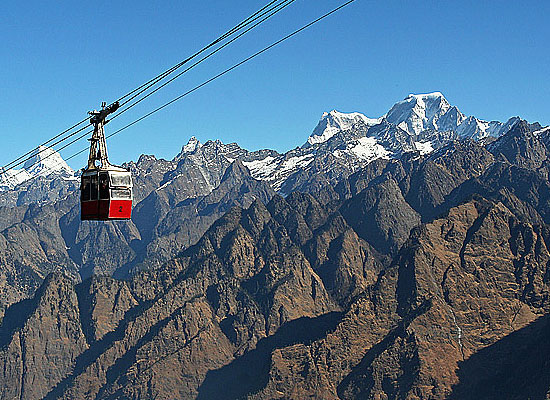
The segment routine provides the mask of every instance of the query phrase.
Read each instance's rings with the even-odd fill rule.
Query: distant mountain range
[[[79,221],[78,181],[67,171],[48,173],[0,192],[0,352],[0,399],[170,398],[227,399],[327,398],[514,399],[550,397],[550,376],[548,368],[550,324],[550,130],[515,117],[505,122],[487,122],[463,115],[439,93],[409,96],[377,120],[357,113],[326,112],[304,145],[281,155],[273,150],[248,151],[233,143],[189,141],[172,161],[145,155],[127,165],[134,178],[136,198],[131,221],[103,222]]]
[[[61,268],[85,278],[94,273],[114,274],[119,277],[127,277],[136,270],[160,265],[197,241],[213,222],[235,205],[246,207],[257,198],[267,203],[276,192],[284,196],[296,191],[310,193],[325,201],[340,197],[335,188],[348,177],[376,160],[397,160],[403,158],[425,157],[459,140],[474,139],[485,145],[506,134],[520,122],[519,117],[510,118],[506,123],[482,121],[474,117],[466,117],[439,92],[422,95],[411,95],[394,105],[385,116],[374,119],[355,112],[347,114],[334,111],[324,114],[304,145],[282,154],[272,150],[247,151],[235,143],[225,144],[217,140],[200,143],[194,136],[171,161],[147,155],[125,165],[131,170],[135,187],[134,211],[132,222],[108,224],[79,221],[78,194],[78,175],[53,150],[44,148],[26,163],[28,171],[10,171],[2,176],[3,184],[0,198],[0,232],[18,242],[16,247],[8,246],[5,251],[13,276],[4,283],[12,294],[5,296],[5,304],[29,295],[50,271]],[[23,243],[43,243],[38,269],[34,248],[9,253]],[[537,123],[526,126],[532,134],[543,137],[546,131]],[[45,219],[52,219],[50,224],[38,223]]]
[[[225,145],[218,141],[206,143],[206,147],[193,136],[172,161],[175,167],[184,157],[205,157],[202,162],[204,168],[210,169],[208,152],[214,151],[224,155],[228,163],[238,159],[249,169],[254,178],[266,181],[278,192],[286,194],[310,184],[316,174],[329,166],[340,171],[335,178],[337,180],[378,158],[399,158],[403,153],[410,152],[428,153],[454,140],[467,138],[481,140],[499,137],[509,131],[520,119],[514,116],[504,123],[497,121],[488,122],[462,114],[456,106],[451,106],[441,93],[435,92],[430,94],[410,95],[398,102],[384,115],[378,118],[369,118],[359,113],[342,113],[335,110],[324,114],[304,145],[281,155],[274,150],[246,151],[234,143]],[[0,191],[32,191],[27,182],[32,178],[41,177],[45,180],[75,180],[75,172],[52,150],[40,146],[34,157],[26,162],[22,170],[11,169],[0,174]],[[14,196],[0,196],[0,204],[13,204]],[[34,201],[41,196],[29,196],[16,200],[17,204]],[[530,129],[534,131],[542,129],[541,125],[535,124]],[[213,184],[205,182],[212,190]],[[171,184],[167,180],[163,185]]]

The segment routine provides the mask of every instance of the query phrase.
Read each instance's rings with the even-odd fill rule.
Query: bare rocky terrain
[[[129,249],[106,254],[147,254],[133,262],[127,281],[99,275],[114,273],[107,267],[121,261],[91,257],[89,275],[77,284],[71,274],[83,273],[77,269],[47,273],[49,266],[66,262],[55,245],[57,204],[46,215],[29,205],[3,233],[5,249],[11,249],[27,231],[37,241],[21,247],[12,261],[14,268],[44,257],[45,268],[36,270],[47,276],[33,295],[7,307],[0,330],[0,398],[41,399],[162,399],[185,398],[212,399],[358,399],[546,399],[550,394],[548,339],[550,302],[550,200],[548,131],[534,134],[531,126],[521,121],[503,136],[488,143],[466,139],[450,142],[426,156],[413,151],[397,159],[378,159],[343,178],[331,189],[277,196],[268,185],[253,178],[239,159],[230,164],[218,176],[215,190],[204,194],[197,185],[195,196],[178,203],[154,190],[136,208],[134,221],[125,227],[111,223],[85,231],[81,224],[73,237],[94,237],[88,243],[106,242]],[[203,235],[192,236],[187,209],[216,211],[205,215]],[[148,225],[146,206],[160,214],[153,227]],[[170,239],[181,244],[181,253],[170,253]],[[151,185],[159,180],[150,173]]]
[[[132,221],[102,222],[80,221],[77,182],[66,163],[56,176],[39,167],[40,177],[17,184],[5,178],[0,197],[0,399],[360,399],[545,399],[550,397],[549,351],[550,273],[550,129],[512,117],[505,123],[464,116],[438,92],[426,95],[410,95],[377,120],[359,114],[325,113],[305,144],[282,155],[272,150],[247,151],[237,145],[211,141],[202,144],[193,137],[171,161],[145,155],[126,165],[134,177],[135,198]]]

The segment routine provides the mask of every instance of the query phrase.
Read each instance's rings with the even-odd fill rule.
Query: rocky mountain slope
[[[0,172],[0,190],[6,191],[14,188],[20,184],[32,178],[41,177],[50,177],[55,176],[55,178],[62,177],[68,180],[74,180],[74,172],[66,163],[57,152],[50,148],[40,145],[33,151],[28,156],[21,169],[14,169],[4,170],[4,167]]]
[[[14,206],[19,204],[46,203],[52,203],[64,198],[68,193],[72,193],[78,189],[79,180],[75,173],[66,163],[59,154],[50,148],[40,146],[33,151],[20,169],[0,169],[0,206]]]
[[[507,132],[519,121],[518,117],[511,118],[505,123],[497,121],[487,122],[461,113],[456,106],[451,106],[440,92],[410,96],[395,104],[385,115],[378,118],[371,118],[359,113],[342,113],[335,110],[324,114],[316,127],[304,145],[277,157],[273,156],[265,157],[247,165],[254,177],[267,181],[283,195],[296,190],[305,191],[323,190],[329,184],[335,184],[343,178],[379,158],[386,159],[400,158],[404,154],[410,152],[429,153],[455,140],[469,138],[477,141],[501,136]],[[529,128],[533,131],[542,128],[537,123]],[[320,173],[324,178],[321,182],[317,177]]]
[[[222,174],[202,175],[203,184],[194,186],[195,197],[172,204],[161,190],[153,190],[140,203],[152,202],[176,242],[184,240],[185,210],[216,204],[222,216],[195,243],[172,260],[141,271],[127,281],[94,276],[76,285],[64,273],[51,273],[33,297],[7,308],[0,330],[0,398],[46,399],[168,398],[231,399],[322,398],[327,399],[384,398],[478,398],[543,399],[550,395],[550,381],[547,370],[550,246],[549,132],[519,121],[507,133],[488,144],[468,139],[449,142],[430,153],[406,152],[400,157],[374,160],[324,191],[294,192],[283,198],[250,175],[235,153],[223,157],[236,160]],[[185,176],[161,174],[150,158],[131,166],[149,171],[141,185],[183,180]],[[228,193],[244,184],[251,196],[233,208]],[[160,234],[161,226],[147,227],[146,217],[133,221],[138,233]],[[167,248],[161,238],[171,235],[158,235],[158,248]],[[206,157],[216,170],[218,159]],[[205,194],[209,183],[219,189]],[[201,173],[199,169],[184,169],[191,174]],[[192,160],[184,155],[178,164]]]
[[[157,265],[174,257],[185,248],[196,242],[213,222],[235,205],[247,206],[257,198],[266,203],[275,192],[265,183],[255,180],[240,162],[230,163],[223,154],[216,151],[217,143],[211,142],[204,146],[202,153],[193,153],[192,157],[183,154],[179,162],[159,160],[144,155],[137,163],[129,166],[134,173],[137,197],[132,220],[106,223],[91,221],[80,221],[80,208],[77,192],[70,193],[61,201],[50,204],[34,204],[0,209],[0,266],[0,311],[13,302],[31,296],[49,272],[56,271],[66,271],[77,280],[95,274],[103,274],[127,277],[133,270]],[[205,157],[210,164],[207,174],[200,171],[204,160],[195,161],[198,156]]]

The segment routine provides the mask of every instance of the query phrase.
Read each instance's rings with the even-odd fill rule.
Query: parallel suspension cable
[[[3,166],[3,169],[6,170],[13,168],[28,160],[28,159],[23,160],[22,162],[15,165],[13,165],[25,157],[30,155],[30,154],[36,152],[34,151],[40,148],[38,147],[30,150],[16,159]],[[46,146],[54,140],[65,134],[88,120],[88,117],[77,123],[71,127],[60,133],[55,136],[47,141],[41,144],[40,146]],[[35,155],[33,154],[30,158],[31,158]]]
[[[132,108],[152,95],[182,75],[195,67],[221,50],[247,33],[265,21],[291,4],[297,0],[286,0],[278,6],[273,9],[272,8],[272,12],[259,21],[242,32],[223,45],[218,48],[202,58],[187,68],[171,78],[167,81],[130,105],[113,116],[111,120],[117,117]],[[126,104],[126,102],[122,104]]]
[[[242,28],[242,27],[246,25],[254,18],[272,5],[281,0],[273,0],[247,18],[212,42],[195,53],[177,64],[151,79],[137,88],[120,97],[117,101],[122,102],[122,100],[140,90],[146,86],[158,81],[162,79],[205,51],[214,46]]]
[[[234,41],[296,0],[272,0],[272,1],[209,44],[189,57],[135,89],[129,92],[116,101],[119,101],[133,94],[134,95],[121,104],[123,105],[134,99],[190,61],[210,48],[221,42],[248,25],[269,13],[269,15],[241,34],[223,46],[202,59],[146,96],[115,115],[111,119],[130,109],[143,100],[197,65]],[[88,117],[45,142],[40,146],[45,146],[52,147],[65,141],[87,128],[84,127],[51,144],[50,143],[88,120]],[[16,167],[28,161],[45,150],[40,151],[38,147],[31,150],[7,164],[2,168],[5,170]],[[21,171],[14,175],[15,178]],[[83,136],[78,137],[80,140]],[[64,145],[61,149],[66,148]]]
[[[250,56],[238,63],[200,84],[173,99],[121,128],[106,137],[109,138],[114,136],[161,110],[215,80],[253,59],[301,32],[354,2],[356,0],[348,0],[348,1],[289,34]],[[63,149],[83,138],[86,134],[80,136],[62,147],[59,150]],[[65,160],[69,160],[88,150],[88,148],[85,148],[65,159]],[[53,153],[43,158],[47,158],[56,153]]]
[[[132,95],[130,98],[121,103],[121,107],[126,104],[159,82],[163,79],[171,74],[181,67],[189,62],[210,48],[214,46],[263,16],[290,0],[273,0],[261,9],[221,36],[220,37],[192,55],[169,69],[153,78],[144,84],[125,95],[118,100],[120,102],[125,98]],[[280,3],[269,9],[270,6],[280,1]],[[261,22],[265,21],[268,18],[264,18]],[[274,12],[269,17],[275,14]],[[137,95],[133,93],[138,92]]]
[[[25,163],[33,158],[38,155],[46,151],[48,149],[40,150],[34,149],[26,153],[29,156],[22,160],[11,166],[12,169],[20,165]],[[82,127],[63,138],[58,140],[50,145],[49,148],[53,148],[53,147],[67,140],[82,131],[88,128],[88,125]],[[84,135],[77,137],[80,139],[85,136],[93,132],[93,130],[90,130],[86,132],[85,131]],[[20,170],[22,171],[17,172],[13,177],[18,176],[24,170]],[[37,161],[26,168],[30,168],[40,161]],[[66,146],[61,148],[57,150],[65,148]],[[86,120],[90,119],[88,117]],[[21,158],[24,156],[20,157]],[[43,157],[46,158],[48,157]]]

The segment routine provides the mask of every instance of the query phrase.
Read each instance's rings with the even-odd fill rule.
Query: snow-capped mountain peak
[[[181,161],[181,160],[198,152],[199,152],[199,150],[205,146],[194,136],[192,136],[188,141],[182,148],[181,152],[174,157],[172,161],[177,163]]]
[[[191,153],[195,151],[202,146],[202,143],[194,136],[192,136],[189,140],[187,144],[183,146],[182,151],[182,153]]]
[[[47,177],[53,174],[55,177],[74,178],[75,173],[55,150],[44,146],[40,146],[31,153],[31,157],[25,162],[22,169],[10,169],[6,171],[2,168],[0,171],[0,190],[8,190],[13,189],[18,185],[31,179],[38,177]]]
[[[348,113],[344,113],[334,110],[333,109],[330,113],[324,112],[318,124],[304,146],[309,146],[325,142],[341,131],[349,129],[356,123],[361,122],[368,126],[372,126],[380,123],[382,118],[370,118],[358,112]]]
[[[180,153],[171,161],[177,163],[180,170],[192,165],[197,166],[197,170],[204,181],[204,188],[211,190],[219,183],[210,171],[221,171],[236,160],[240,160],[254,178],[268,182],[273,189],[284,195],[301,188],[309,182],[315,181],[318,174],[329,173],[332,180],[343,174],[349,174],[377,159],[399,158],[405,153],[416,152],[419,156],[430,153],[454,140],[466,137],[477,140],[489,135],[503,135],[514,121],[505,124],[496,121],[488,122],[465,116],[454,106],[450,104],[440,91],[426,94],[412,94],[395,104],[388,113],[378,118],[370,118],[359,112],[345,113],[334,110],[325,112],[304,145],[282,154],[267,149],[250,152],[241,148],[235,143],[224,144],[218,140],[200,143],[195,137],[191,137]],[[160,188],[168,187],[177,178],[179,169]]]
[[[322,183],[327,181],[336,182],[341,176],[350,174],[377,159],[399,158],[406,153],[415,152],[414,157],[430,153],[455,140],[465,138],[479,140],[489,136],[498,137],[508,132],[520,118],[514,117],[504,123],[497,121],[488,122],[461,113],[458,108],[450,104],[440,91],[426,94],[411,94],[393,105],[389,112],[378,118],[370,118],[359,112],[345,113],[334,110],[325,112],[304,145],[282,154],[272,150],[266,149],[249,152],[235,143],[223,144],[220,140],[207,141],[203,144],[193,136],[182,148],[181,152],[171,161],[161,160],[162,168],[157,171],[163,177],[156,190],[167,190],[186,176],[197,180],[194,188],[205,194],[217,187],[225,169],[237,159],[250,170],[252,177],[269,183],[272,188],[282,194],[305,188],[311,182]],[[0,174],[0,191],[15,189],[18,194],[27,191],[28,184],[20,185],[34,176],[46,176],[54,172],[73,175],[72,171],[56,152],[41,146],[25,165],[26,170],[11,170]],[[144,168],[157,161],[155,157],[141,159]],[[50,180],[37,180],[41,190]],[[11,196],[11,201],[19,197]]]
[[[448,126],[455,124],[454,128],[465,118],[456,108],[451,106],[442,93],[438,92],[423,94],[411,94],[403,100],[396,103],[390,110],[386,116],[387,121],[398,126],[412,135],[417,135],[426,130],[445,130],[448,128],[453,128],[453,126]],[[442,124],[437,123],[441,120]]]
[[[519,117],[512,117],[505,123],[498,121],[484,121],[472,116],[465,119],[456,129],[458,136],[462,138],[469,138],[475,140],[480,140],[489,137],[498,137],[509,131],[520,119]]]
[[[533,135],[538,136],[539,136],[546,132],[550,132],[550,127],[544,127],[538,130],[533,132]]]
[[[21,183],[31,178],[31,175],[27,171],[23,170],[10,169],[6,171],[3,167],[0,170],[0,190],[9,190],[14,188]]]
[[[440,91],[426,94],[411,94],[403,100],[396,103],[390,110],[386,116],[386,120],[402,129],[417,139],[423,140],[433,132],[455,132],[459,138],[469,138],[475,140],[480,140],[487,137],[499,137],[508,131],[520,119],[516,117],[510,119],[505,123],[497,121],[485,121],[472,116],[467,116],[461,113],[456,106],[450,104]]]
[[[33,153],[30,159],[27,160],[23,166],[23,169],[27,171],[32,177],[47,176],[53,173],[65,176],[74,176],[74,172],[63,159],[59,153],[49,147],[39,146]]]
[[[437,91],[433,92],[424,94],[416,94],[410,93],[404,101],[408,101],[408,99],[413,99],[417,101],[426,102],[441,101],[447,105],[448,108],[449,104],[444,96],[441,92]]]

